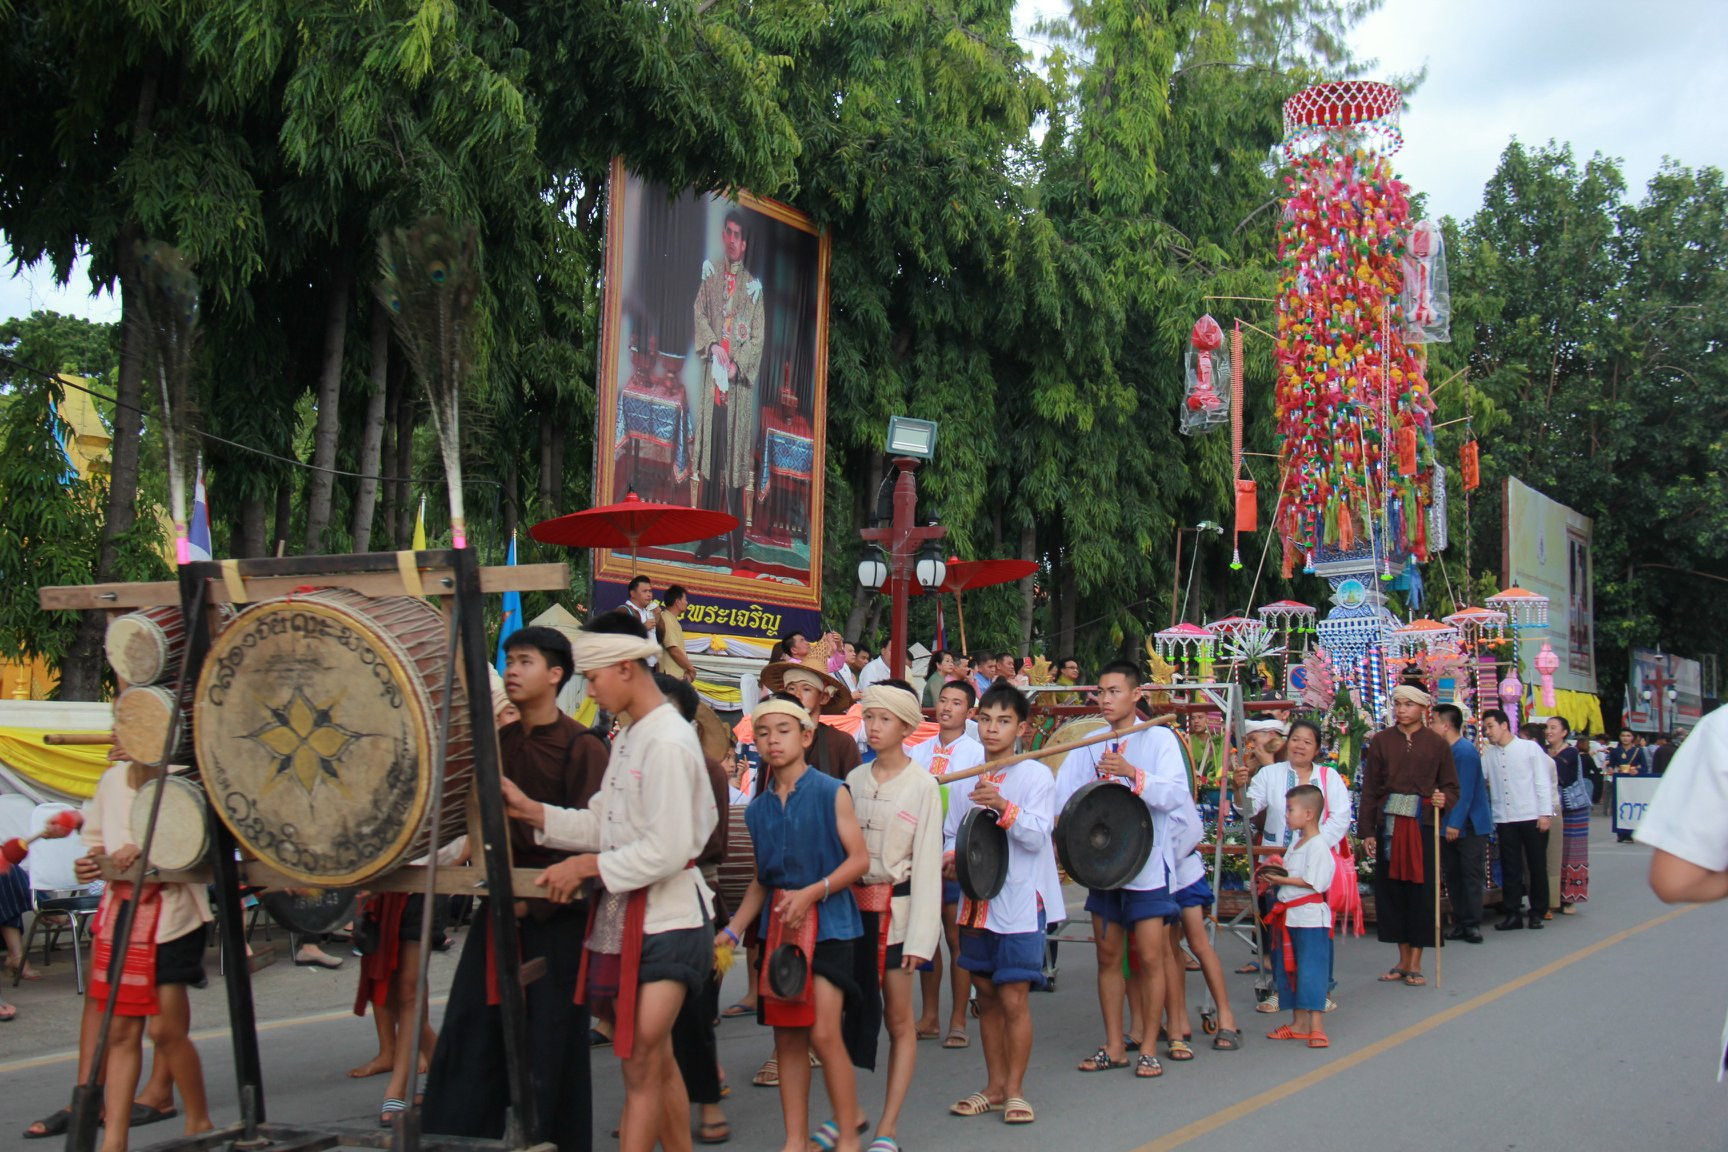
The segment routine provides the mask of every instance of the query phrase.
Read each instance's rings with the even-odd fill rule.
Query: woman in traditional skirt
[[[1560,875],[1560,914],[1576,915],[1578,904],[1587,902],[1589,882],[1588,843],[1591,806],[1572,807],[1562,804],[1562,816],[1564,831]],[[1549,752],[1553,756],[1561,789],[1560,796],[1564,799],[1565,789],[1573,785],[1586,768],[1578,749],[1571,746],[1569,721],[1557,716],[1548,720],[1545,733]]]

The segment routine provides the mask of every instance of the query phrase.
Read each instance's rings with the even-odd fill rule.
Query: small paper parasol
[[[1443,622],[1456,628],[1465,643],[1474,646],[1484,639],[1501,637],[1508,619],[1507,613],[1490,608],[1471,606],[1462,609],[1443,618]]]
[[[1415,657],[1434,652],[1456,649],[1459,638],[1459,630],[1449,625],[1429,619],[1419,619],[1394,630],[1389,640],[1389,647],[1394,658],[1409,656]]]
[[[1314,606],[1291,600],[1283,600],[1267,604],[1257,609],[1257,614],[1269,627],[1288,632],[1302,632],[1311,625],[1318,612]]]
[[[1188,622],[1184,622],[1154,634],[1153,638],[1159,655],[1167,659],[1189,659],[1191,649],[1200,652],[1209,652],[1218,638],[1205,628]]]
[[[1496,609],[1506,613],[1515,631],[1532,627],[1546,627],[1548,623],[1549,598],[1515,585],[1488,598],[1485,602],[1490,609]]]
[[[643,545],[669,545],[708,539],[736,529],[741,521],[728,513],[668,504],[644,502],[631,490],[623,501],[563,515],[534,525],[529,531],[530,537],[543,543],[585,548],[631,549],[632,569],[636,567],[638,548]]]

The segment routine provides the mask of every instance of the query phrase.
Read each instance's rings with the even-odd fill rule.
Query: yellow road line
[[[304,1025],[329,1022],[354,1017],[351,1008],[258,1023],[256,1031],[261,1034]],[[79,1054],[76,1049],[0,1064],[0,1075],[66,1063],[75,1063]],[[230,1029],[225,1027],[194,1031],[190,1036],[195,1041],[225,1040],[231,1035]],[[443,1005],[448,1001],[448,996],[433,998],[428,1002],[434,1006]]]
[[[1697,905],[1690,905],[1667,913],[1599,941],[1475,997],[1444,1010],[1331,1063],[1220,1110],[1130,1151],[1133,1152],[1169,1152],[1351,1069],[1476,1010],[1633,937],[1696,910]]]

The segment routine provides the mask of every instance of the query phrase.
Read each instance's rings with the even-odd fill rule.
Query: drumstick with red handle
[[[0,874],[4,874],[26,858],[30,844],[45,837],[58,838],[50,833],[62,830],[67,834],[77,831],[83,826],[83,814],[73,810],[63,810],[50,816],[44,829],[27,837],[11,839],[0,844]]]

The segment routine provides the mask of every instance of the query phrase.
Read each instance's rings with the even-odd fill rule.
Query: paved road
[[[1481,946],[1446,949],[1444,990],[1378,985],[1373,979],[1394,957],[1370,938],[1342,944],[1337,963],[1340,1009],[1329,1017],[1330,1050],[1293,1049],[1261,1039],[1273,1018],[1249,1013],[1249,977],[1231,977],[1232,994],[1252,1027],[1245,1051],[1228,1055],[1200,1047],[1198,1059],[1147,1083],[1122,1073],[1081,1076],[1072,1068],[1101,1035],[1086,946],[1065,947],[1059,991],[1033,999],[1037,1042],[1027,1091],[1040,1120],[1028,1129],[1007,1129],[996,1119],[947,1117],[945,1106],[983,1083],[979,1050],[947,1051],[925,1044],[903,1136],[915,1152],[1060,1145],[1097,1152],[1156,1152],[1223,1139],[1238,1147],[1334,1148],[1397,1152],[1435,1147],[1574,1152],[1653,1146],[1673,1152],[1717,1150],[1728,1144],[1728,1088],[1716,1085],[1711,1063],[1728,997],[1723,971],[1725,909],[1665,909],[1645,887],[1646,849],[1617,845],[1600,820],[1592,842],[1592,899],[1585,912],[1538,933],[1494,934]],[[371,1024],[344,1014],[353,991],[353,972],[325,973],[278,963],[257,976],[271,1117],[365,1123],[382,1095],[382,1080],[350,1081],[341,1072],[371,1055]],[[15,1139],[27,1122],[65,1099],[72,1074],[69,1049],[77,1010],[68,969],[56,964],[49,979],[7,993],[20,1005],[20,1020],[0,1029],[0,1147],[33,1147]],[[748,1087],[748,1077],[769,1049],[768,1035],[749,1021],[722,1025],[722,1058],[737,1088],[730,1105],[736,1148],[777,1149],[782,1137],[774,1093]],[[236,1115],[225,1034],[217,1026],[199,1034],[219,1123]],[[597,1132],[604,1133],[622,1095],[615,1063],[596,1060]],[[223,995],[215,983],[195,996],[195,1020],[211,1026],[223,1018]],[[881,1076],[862,1077],[866,1108],[880,1105]],[[435,956],[435,987],[447,983],[452,960]],[[1242,963],[1245,947],[1225,941],[1227,966]]]

